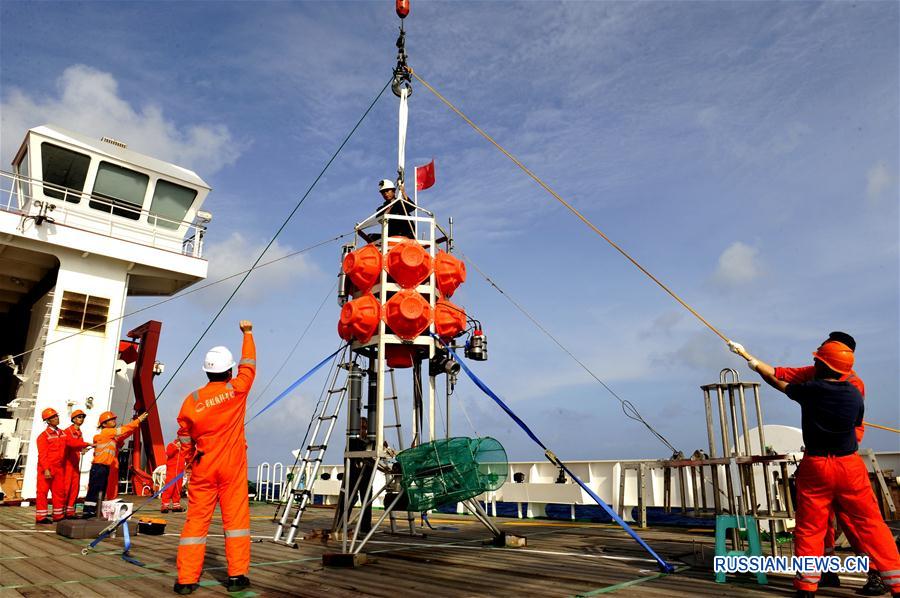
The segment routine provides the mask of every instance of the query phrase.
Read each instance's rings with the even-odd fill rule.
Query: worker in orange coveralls
[[[797,495],[796,526],[794,531],[795,551],[796,556],[823,556],[824,544],[833,503],[846,515],[847,527],[863,547],[893,596],[900,596],[900,554],[889,529],[884,522],[869,480],[868,470],[857,452],[858,446],[855,429],[862,425],[864,409],[862,393],[846,378],[853,372],[854,352],[847,344],[834,340],[824,342],[814,354],[815,379],[801,383],[790,383],[778,379],[772,366],[756,359],[737,343],[730,343],[732,350],[748,360],[749,367],[759,373],[766,382],[800,404],[805,453],[797,472]],[[820,573],[798,572],[794,580],[797,598],[814,596],[821,577]]]
[[[775,378],[790,383],[802,383],[814,379],[815,369],[813,365],[803,367],[775,367]],[[849,523],[847,515],[840,510],[839,506],[833,505],[834,514],[849,543],[857,555],[865,555],[865,549],[859,543]],[[871,568],[868,573],[867,582],[858,592],[863,595],[876,596],[886,594],[887,590],[877,570]],[[835,554],[835,527],[833,517],[830,521],[824,540],[824,555],[831,555]],[[851,335],[840,331],[832,331],[824,342],[834,340],[844,343],[855,353],[856,341]],[[837,574],[833,572],[823,572],[819,587],[840,587],[840,580]],[[866,394],[863,380],[853,371],[843,378],[858,389],[864,398]],[[854,429],[858,443],[862,442],[865,431],[864,424]]]
[[[100,429],[93,439],[95,447],[93,460],[90,472],[88,490],[85,498],[83,517],[88,518],[96,517],[98,506],[109,484],[109,477],[112,465],[118,462],[118,449],[121,442],[139,429],[140,423],[146,419],[149,414],[143,413],[136,419],[123,426],[117,426],[117,416],[112,411],[107,411],[101,414],[99,421]]]
[[[85,442],[80,428],[86,417],[85,412],[77,408],[70,416],[72,424],[63,431],[66,438],[64,465],[65,511],[65,518],[76,518],[75,504],[79,493],[81,473],[80,466],[81,458],[84,453],[91,445]]]
[[[179,512],[183,510],[181,502],[181,495],[183,483],[183,478],[173,483],[172,482],[178,475],[184,472],[188,459],[192,456],[191,439],[186,430],[179,429],[177,437],[166,446],[166,471],[165,486],[169,487],[161,494],[161,512],[166,513],[170,511]]]
[[[52,408],[45,408],[41,414],[43,421],[47,423],[47,427],[37,438],[38,459],[35,520],[37,524],[47,524],[64,519],[65,497],[65,482],[64,463],[66,443],[64,432],[58,428],[59,416],[56,410]],[[48,493],[52,493],[52,514],[48,509]]]
[[[251,584],[247,577],[250,561],[250,523],[247,474],[247,457],[244,425],[247,397],[256,374],[256,357],[251,321],[240,321],[240,329],[243,333],[242,353],[237,376],[232,379],[232,370],[235,364],[231,352],[224,346],[213,347],[206,355],[203,367],[209,380],[207,385],[189,395],[184,401],[177,419],[180,427],[185,430],[192,441],[194,458],[189,465],[191,473],[187,517],[180,539],[177,558],[178,578],[173,588],[176,594],[189,594],[197,589],[203,565],[209,525],[218,502],[223,522],[228,575],[227,591],[241,591]]]

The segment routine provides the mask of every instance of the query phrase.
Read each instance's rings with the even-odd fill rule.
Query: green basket
[[[445,504],[459,502],[499,488],[508,478],[508,462],[504,447],[495,439],[490,437],[478,438],[456,437],[427,443],[400,452],[396,457],[402,468],[401,484],[408,497],[410,511],[425,511]]]

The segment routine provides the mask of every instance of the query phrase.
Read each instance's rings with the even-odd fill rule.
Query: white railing
[[[138,207],[104,197],[70,189],[21,175],[0,171],[0,210],[16,214],[23,218],[23,228],[27,218],[46,217],[48,221],[105,235],[111,237],[180,253],[198,258],[202,257],[203,238],[206,229],[203,224],[169,219]],[[63,194],[63,200],[50,196],[45,191]],[[103,208],[95,208],[90,205],[100,204]],[[129,213],[129,217],[118,215],[124,212]]]
[[[278,462],[271,464],[265,461],[257,467],[255,500],[267,502],[273,502],[281,498],[282,491],[285,486],[285,478],[284,474],[285,470],[284,464]]]
[[[570,518],[575,519],[575,505],[595,505],[592,498],[567,476],[564,483],[557,483],[560,469],[547,461],[526,462],[510,462],[508,480],[499,490],[479,496],[478,500],[485,502],[490,513],[496,516],[498,502],[517,504],[518,517],[541,517],[546,515],[546,504],[570,505]],[[630,509],[637,506],[636,471],[624,469],[623,465],[639,463],[658,464],[656,459],[568,461],[567,466],[604,501],[616,510],[623,503],[626,519],[630,519]],[[324,504],[336,504],[340,493],[343,465],[323,465],[319,472],[320,477],[313,486],[313,499],[319,496]],[[645,480],[644,503],[647,507],[665,507],[664,472],[662,468],[649,468]],[[672,483],[670,507],[679,508],[683,504],[690,509],[695,505],[691,484],[686,484],[684,502],[677,483]],[[876,457],[882,470],[893,470],[895,476],[900,475],[900,452],[877,452]],[[260,492],[260,480],[268,480],[267,474],[261,475],[263,468],[274,469],[268,462],[257,466],[257,492]],[[376,469],[374,487],[379,488],[384,484],[384,475]],[[620,478],[624,475],[626,480],[624,500],[619,498]],[[379,498],[374,506],[384,506]]]

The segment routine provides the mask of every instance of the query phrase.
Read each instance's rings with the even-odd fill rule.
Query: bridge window
[[[91,208],[107,212],[111,212],[115,215],[135,220],[139,218],[144,198],[149,182],[149,176],[108,162],[101,162],[98,169],[91,200],[89,204]]]
[[[83,190],[91,157],[45,142],[41,146],[42,170],[42,177],[45,184],[43,195],[73,203],[79,203]]]
[[[57,324],[61,327],[105,333],[105,328],[107,324],[110,300],[105,298],[67,291],[65,291],[63,297]]]
[[[197,191],[186,187],[163,180],[158,180],[155,189],[148,219],[149,224],[174,230],[178,228],[197,195]]]

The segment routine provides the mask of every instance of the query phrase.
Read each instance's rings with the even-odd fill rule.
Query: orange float
[[[347,303],[342,308],[338,325],[338,332],[341,338],[348,341],[352,339],[365,343],[377,332],[381,311],[381,307],[377,299],[370,292]]]
[[[415,287],[428,277],[432,271],[432,261],[431,257],[421,244],[411,239],[407,239],[393,246],[388,252],[386,258],[388,271],[395,281],[403,288],[407,289]]]
[[[364,293],[368,291],[378,282],[382,267],[382,258],[379,249],[371,243],[346,255],[343,261],[342,267],[344,272],[358,289]]]
[[[441,293],[446,297],[450,297],[461,284],[465,282],[466,278],[466,268],[464,262],[456,258],[441,249],[435,257],[434,265],[436,285]]]
[[[387,345],[385,348],[385,354],[387,366],[393,368],[400,369],[412,367],[414,360],[415,347],[406,345]]]
[[[421,334],[430,325],[432,318],[432,310],[428,302],[417,292],[410,290],[400,290],[384,304],[383,316],[386,323],[392,330],[394,334],[405,340],[412,340]]]
[[[467,319],[464,309],[444,299],[437,300],[434,312],[435,334],[442,339],[446,341],[455,338],[465,331],[467,324]]]

